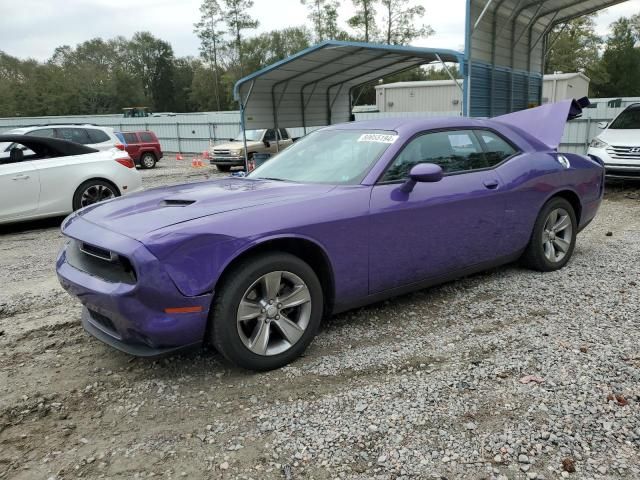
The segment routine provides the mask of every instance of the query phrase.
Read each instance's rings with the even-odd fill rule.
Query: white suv
[[[11,134],[63,139],[64,140],[75,142],[97,150],[104,151],[116,148],[120,150],[124,150],[124,146],[115,134],[113,128],[86,124],[82,125],[51,125],[35,126],[19,128],[4,132],[2,134]]]
[[[601,125],[605,129],[602,133],[592,140],[588,154],[601,158],[605,165],[607,177],[614,178],[640,179],[640,103],[631,105],[622,112],[608,125]]]

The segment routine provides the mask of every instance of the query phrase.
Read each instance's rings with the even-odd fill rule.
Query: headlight
[[[605,148],[610,145],[605,142],[597,138],[595,138],[591,141],[590,146],[591,147],[601,149]]]
[[[241,156],[243,152],[241,151],[243,150],[231,150],[230,153],[235,156]]]

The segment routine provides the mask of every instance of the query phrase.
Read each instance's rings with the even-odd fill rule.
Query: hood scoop
[[[184,207],[192,204],[195,203],[195,200],[191,200],[171,199],[166,199],[162,201],[159,203],[163,206],[174,207]]]

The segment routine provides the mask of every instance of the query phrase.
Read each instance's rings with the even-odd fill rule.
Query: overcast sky
[[[0,49],[11,55],[22,58],[29,57],[44,61],[50,57],[57,46],[66,44],[72,46],[95,37],[109,38],[119,35],[130,37],[135,31],[146,30],[171,43],[177,56],[198,55],[198,40],[193,33],[193,23],[198,20],[200,0],[19,0],[0,0]],[[436,31],[434,36],[414,42],[416,46],[462,49],[464,42],[464,22],[465,0],[414,0],[413,4],[421,2],[427,10],[425,20]],[[298,0],[256,0],[251,14],[260,21],[259,32],[305,24],[307,11]],[[640,0],[630,0],[599,13],[598,20],[598,34],[607,35],[609,24],[621,16],[628,16],[640,12]],[[342,0],[340,12],[342,22],[352,13],[349,0]]]

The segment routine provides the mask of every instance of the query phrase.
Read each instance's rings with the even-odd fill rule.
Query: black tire
[[[117,187],[110,182],[98,179],[93,179],[84,182],[75,191],[72,202],[72,206],[74,211],[97,202],[120,196],[121,194]],[[97,198],[97,201],[93,201],[87,202],[87,198],[84,196],[86,192],[92,189],[96,189],[97,197],[101,197],[100,192],[104,192],[101,198]],[[108,196],[105,196],[107,191],[112,193]]]
[[[140,164],[141,168],[146,169],[150,169],[155,168],[157,161],[156,157],[153,153],[149,152],[145,152],[140,158]]]
[[[250,257],[241,262],[225,275],[214,300],[209,319],[209,334],[211,343],[228,361],[242,368],[257,371],[266,371],[282,367],[300,356],[315,337],[323,315],[323,291],[318,278],[310,266],[299,258],[290,254],[281,252],[274,252],[255,257]],[[239,331],[237,316],[239,306],[247,291],[264,275],[277,271],[289,272],[300,278],[307,287],[311,302],[307,325],[302,336],[285,351],[269,355],[256,354],[246,346]],[[256,324],[263,321],[258,318]],[[275,331],[277,336],[279,329],[271,330]]]
[[[529,243],[522,258],[523,263],[528,267],[532,269],[544,272],[548,272],[558,270],[564,267],[570,259],[575,248],[577,232],[577,222],[574,209],[570,203],[566,199],[559,197],[554,197],[547,202],[541,210],[535,223],[532,235]],[[551,214],[560,209],[567,213],[571,223],[571,232],[566,234],[567,238],[562,239],[570,244],[562,258],[556,261],[550,260],[545,253],[546,251],[545,243],[549,243],[548,234],[545,234],[545,226]],[[554,254],[556,250],[555,242],[550,242],[554,244]]]
[[[228,172],[231,170],[231,166],[227,165],[216,165],[217,170],[221,172]]]

